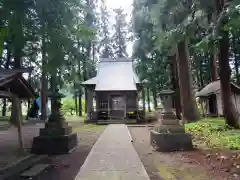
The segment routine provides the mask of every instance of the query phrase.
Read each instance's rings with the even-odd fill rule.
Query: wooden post
[[[22,124],[21,119],[22,121],[21,110],[21,106],[19,98],[14,94],[9,92],[4,91],[0,91],[0,96],[12,99],[12,108],[10,121],[17,127],[18,135],[19,144],[20,152],[23,153],[24,151],[24,144],[22,132]]]
[[[108,93],[108,117],[111,121],[110,110],[110,95]]]
[[[89,88],[87,90],[87,113],[89,120],[93,120],[91,118],[91,114],[93,110],[93,90]]]

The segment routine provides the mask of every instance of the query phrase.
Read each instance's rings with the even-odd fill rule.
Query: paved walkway
[[[132,144],[128,129],[126,125],[119,125],[109,125],[93,147],[87,158],[85,162],[81,168],[75,180],[135,180],[133,179],[140,180],[150,180],[142,163],[139,157]]]

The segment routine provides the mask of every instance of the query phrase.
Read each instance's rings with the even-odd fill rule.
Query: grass
[[[84,117],[73,116],[70,116],[66,117],[66,119],[69,124],[69,125],[73,127],[73,132],[82,132],[87,131],[100,132],[104,131],[104,130],[106,126],[102,125],[90,124],[84,123]]]
[[[190,123],[185,125],[186,131],[192,134],[195,142],[198,144],[206,146],[207,148],[226,149],[236,150],[240,150],[240,130],[238,129],[234,129],[226,125],[224,119],[222,118],[206,118],[202,120],[194,123]]]
[[[163,179],[172,180],[180,179],[189,180],[209,180],[211,179],[206,172],[205,172],[201,169],[194,167],[196,168],[190,167],[184,167],[184,166],[179,164],[180,167],[172,167],[168,165],[164,164],[162,164],[158,166],[159,170],[159,176],[163,178]]]

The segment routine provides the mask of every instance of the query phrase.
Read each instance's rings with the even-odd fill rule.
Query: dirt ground
[[[29,155],[28,153],[19,155],[21,154],[18,153],[19,145],[17,129],[13,126],[8,129],[4,130],[0,130],[0,169],[5,167],[10,164],[24,157],[25,156]],[[38,124],[24,125],[22,129],[22,130],[24,145],[25,148],[27,149],[31,148],[31,143],[32,145],[33,138],[39,134],[39,129],[45,126],[44,125],[43,123],[36,123]]]
[[[89,130],[78,132],[78,145],[76,149],[70,154],[63,155],[50,158],[50,161],[52,165],[50,169],[47,171],[42,173],[37,179],[38,180],[74,180],[77,174],[84,162],[86,158],[90,151],[102,132],[103,132],[103,127],[102,130],[95,131]]]
[[[215,180],[240,180],[240,177],[229,171],[229,167],[231,167],[233,163],[238,163],[237,157],[239,156],[239,152],[235,152],[231,153],[231,157],[235,157],[236,158],[234,162],[229,159],[229,152],[224,152],[201,150],[195,150],[191,152],[160,153],[153,150],[150,145],[150,128],[144,127],[129,127],[129,129],[133,139],[133,144],[141,159],[148,173],[151,180]]]

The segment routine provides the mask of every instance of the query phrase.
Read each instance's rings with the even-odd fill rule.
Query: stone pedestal
[[[39,136],[34,138],[32,147],[31,152],[34,154],[50,154],[48,155],[55,154],[64,154],[68,153],[77,146],[77,135],[76,133],[72,133],[72,127],[68,126],[68,124],[63,120],[59,119],[55,121],[50,120],[54,118],[56,119],[57,117],[50,116],[49,120],[50,121],[45,124],[45,128],[41,129],[40,130],[40,134]]]
[[[150,136],[151,140],[151,144],[156,150],[164,152],[178,151],[189,150],[193,149],[192,140],[191,135],[186,133],[185,130],[184,126],[183,126],[179,124],[179,120],[177,120],[176,116],[172,111],[172,101],[171,96],[173,92],[171,91],[163,91],[165,92],[161,94],[159,94],[164,96],[165,97],[161,98],[164,109],[160,116],[160,118],[152,131],[151,130]]]
[[[61,104],[58,98],[57,92],[55,96],[54,94],[53,103],[53,107],[52,109],[54,110],[52,114],[49,118],[48,122],[46,122],[44,129],[40,129],[40,134],[39,136],[34,138],[31,151],[34,154],[46,154],[50,155],[55,154],[64,154],[69,153],[72,149],[76,147],[77,143],[77,135],[76,133],[72,133],[72,129],[66,122],[60,111]]]

